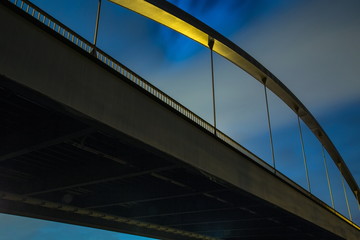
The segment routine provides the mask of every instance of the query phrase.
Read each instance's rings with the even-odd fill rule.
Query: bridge
[[[0,212],[51,220],[163,239],[335,239],[360,239],[359,226],[346,217],[294,182],[276,169],[275,163],[271,166],[221,132],[216,126],[208,123],[104,52],[89,42],[28,1],[22,0],[8,1],[2,0],[0,6],[1,51],[0,62],[1,141],[0,160]],[[263,83],[266,91],[271,90],[281,98],[314,133],[333,160],[355,196],[358,200],[359,188],[342,158],[322,128],[302,103],[272,74],[240,48],[204,24],[169,3],[155,1],[113,1],[119,4],[177,30],[223,56]],[[178,29],[179,24],[171,25],[171,21],[184,24]],[[190,28],[194,31],[184,31]]]

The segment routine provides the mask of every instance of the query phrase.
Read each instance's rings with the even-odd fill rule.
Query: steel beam
[[[162,217],[147,218],[146,221],[153,222],[157,224],[170,226],[185,223],[198,224],[196,223],[207,221],[205,220],[211,219],[214,221],[235,221],[254,218],[261,218],[268,217],[261,214],[251,213],[246,210],[238,208],[240,209],[232,209],[222,210],[210,212],[204,212],[200,214],[194,213],[183,215],[164,216]],[[283,223],[278,223],[281,224]]]
[[[99,179],[93,179],[93,177],[90,181],[89,179],[83,182],[76,182],[76,183],[59,186],[54,186],[46,189],[35,191],[28,192],[23,195],[28,196],[32,196],[49,193],[60,191],[62,191],[73,188],[83,187],[96,184],[119,180],[122,180],[139,176],[150,174],[154,172],[159,172],[168,170],[176,168],[177,167],[172,166],[170,167],[166,167],[153,169],[142,171],[134,172],[126,174],[113,176],[111,177],[103,177]]]
[[[9,152],[9,150],[5,152],[5,151],[0,154],[0,162],[13,158],[15,158],[28,153],[46,148],[55,145],[59,144],[68,140],[84,136],[94,132],[94,129],[88,128],[84,129],[83,129],[66,133],[65,134],[43,138],[37,141],[32,138],[29,139],[22,144],[12,148]],[[17,136],[18,140],[23,138],[21,136]],[[11,145],[11,143],[6,143],[5,141],[5,145]]]
[[[155,238],[160,238],[166,240],[180,240],[184,239],[195,240],[215,240],[217,239],[182,230],[139,221],[100,212],[52,202],[41,200],[34,198],[29,198],[19,195],[0,192],[0,212],[36,218],[85,226],[138,235]]]
[[[152,191],[148,194],[146,198],[140,197],[135,194],[136,195],[130,196],[126,196],[122,195],[121,197],[117,197],[116,201],[111,201],[114,197],[108,197],[106,198],[111,200],[107,203],[100,204],[96,205],[87,206],[87,208],[105,208],[109,207],[125,205],[130,204],[153,202],[154,201],[169,200],[181,198],[188,197],[200,196],[205,194],[216,193],[224,192],[226,190],[215,190],[211,191],[207,191],[205,192],[201,191],[188,193],[174,194],[172,194],[168,192],[164,193],[165,192],[158,192]]]

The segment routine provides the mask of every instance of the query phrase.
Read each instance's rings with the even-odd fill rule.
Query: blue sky
[[[281,80],[308,108],[318,120],[337,147],[358,183],[360,182],[360,128],[360,80],[357,72],[360,67],[360,16],[358,12],[360,5],[359,0],[330,1],[324,0],[170,0],[175,4],[209,25],[230,39],[254,57]],[[107,1],[103,1],[102,14],[99,29],[98,46],[105,51],[208,121],[212,124],[211,83],[209,50],[169,29]],[[271,162],[263,89],[260,84],[229,62],[215,55],[215,75],[218,128],[233,138],[266,161]],[[279,169],[306,189],[306,181],[297,126],[296,116],[270,92],[269,99],[274,135],[275,158]],[[0,227],[0,232],[13,233],[19,224],[26,224],[28,232],[1,239],[56,239],[56,232],[62,229],[69,233],[68,239],[103,239],[105,233],[108,239],[128,239],[120,235],[103,231],[80,228],[59,224],[0,215]],[[92,42],[97,4],[97,0],[33,0],[33,2]],[[313,193],[325,202],[330,204],[320,146],[307,128],[303,125],[305,146],[309,167],[309,173]],[[334,194],[336,209],[347,216],[340,176],[329,156],[327,156]],[[360,225],[360,213],[348,188],[354,221]],[[97,231],[88,238],[88,231]]]
[[[136,236],[91,228],[53,222],[10,215],[0,214],[0,240],[65,240],[63,239],[72,240],[112,240],[146,240],[150,238]]]

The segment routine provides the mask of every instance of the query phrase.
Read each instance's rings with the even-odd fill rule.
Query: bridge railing
[[[93,44],[73,31],[69,28],[27,0],[8,0],[20,9],[36,19],[44,25],[80,48],[90,54],[95,54],[96,58],[134,83],[172,108],[198,125],[210,132],[214,134],[214,127],[210,124],[168,95],[141,77],[109,55],[100,49],[94,47]],[[273,168],[265,162],[225,134],[218,130],[217,129],[216,135],[222,140],[263,166],[269,170],[273,171]]]
[[[22,10],[31,16],[36,19],[45,26],[57,33],[66,39],[70,41],[85,51],[91,53],[93,49],[93,45],[88,41],[80,36],[69,28],[45,12],[35,5],[28,1],[24,0],[13,0],[9,1]]]
[[[299,191],[308,196],[314,201],[324,207],[352,225],[357,226],[353,222],[335,210],[334,206],[331,207],[325,203],[295,182],[277,170],[272,166],[241,145],[230,137],[225,134],[197,115],[168,95],[138,75],[109,55],[96,47],[90,42],[33,4],[27,0],[5,0],[35,19],[45,27],[91,56],[95,57],[100,61],[120,74],[137,86],[144,90],[151,95],[167,105],[180,114],[193,122],[209,133],[213,134],[225,143],[235,149],[275,175],[292,186]]]

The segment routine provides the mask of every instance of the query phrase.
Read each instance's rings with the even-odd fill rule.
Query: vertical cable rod
[[[324,164],[327,180],[329,192],[332,206],[333,209],[335,209],[334,201],[333,196],[330,180],[328,171],[327,162],[324,149],[323,144],[322,146],[322,154],[324,162]]]
[[[299,115],[297,115],[298,126],[299,130],[300,138],[301,145],[303,158],[305,171],[306,175],[307,182],[308,188],[308,190],[311,194],[311,189],[309,176],[308,171],[307,163],[305,151],[303,137],[302,130],[301,126],[300,119]]]
[[[341,175],[342,184],[345,198],[346,203],[349,216],[350,220],[351,221],[352,221],[352,217],[350,208],[348,199],[345,185],[343,176]]]
[[[274,151],[273,138],[271,124],[270,115],[268,99],[267,89],[266,84],[267,80],[265,77],[263,80],[264,87],[265,99],[267,115],[267,120],[268,124],[269,134],[270,142],[271,152],[273,167],[276,173],[276,168],[275,155]]]
[[[98,3],[98,5],[97,12],[95,25],[94,38],[93,42],[94,46],[96,46],[98,33],[99,22],[100,18],[101,6],[101,0],[99,0]]]
[[[209,36],[208,43],[210,50],[211,67],[212,83],[212,98],[213,112],[214,130],[214,134],[216,135],[217,128],[216,123],[216,110],[215,93],[214,75],[213,52],[214,40],[214,39],[210,37]]]

